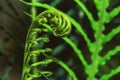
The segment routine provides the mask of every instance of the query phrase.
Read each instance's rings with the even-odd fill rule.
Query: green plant
[[[46,10],[48,11],[45,11],[41,13],[33,20],[33,23],[32,23],[27,35],[25,50],[24,66],[23,71],[23,80],[30,80],[41,76],[42,75],[48,75],[46,76],[51,75],[51,72],[46,71],[42,71],[36,70],[37,68],[36,69],[35,67],[41,65],[47,64],[51,62],[53,60],[46,60],[37,62],[37,56],[41,55],[42,53],[45,57],[46,55],[45,53],[51,52],[52,50],[50,48],[40,49],[38,47],[40,41],[47,42],[49,42],[49,38],[44,36],[39,37],[38,34],[43,32],[47,32],[51,31],[54,35],[54,36],[59,37],[64,37],[70,34],[71,30],[71,25],[69,21],[66,16],[62,13],[58,11],[50,10]],[[35,70],[31,72],[31,71],[34,67],[35,69],[33,69]],[[30,61],[32,61],[31,65],[30,62]]]
[[[48,10],[44,12],[39,15],[34,19],[28,32],[26,41],[25,50],[24,66],[23,73],[23,80],[30,80],[41,76],[42,75],[47,75],[47,76],[51,75],[51,72],[45,71],[38,71],[37,68],[32,71],[31,73],[31,70],[37,66],[47,64],[51,62],[53,60],[49,59],[44,61],[41,61],[37,62],[37,56],[41,55],[42,54],[46,56],[46,54],[44,53],[51,52],[51,49],[49,48],[43,49],[39,49],[38,46],[40,41],[47,42],[49,42],[49,38],[44,36],[39,37],[37,36],[38,34],[43,32],[47,32],[51,31],[54,35],[54,36],[59,37],[63,37],[68,35],[71,31],[71,25],[69,21],[66,16],[62,13],[58,11],[50,10]],[[32,64],[30,64],[30,61],[32,61]],[[64,20],[62,19],[65,18]]]
[[[120,45],[117,45],[113,50],[109,50],[104,56],[100,56],[101,51],[103,50],[104,44],[108,42],[113,39],[113,37],[119,33],[120,33],[120,25],[119,25],[107,34],[104,34],[105,28],[106,27],[105,24],[109,23],[112,19],[120,13],[120,6],[119,6],[115,8],[110,12],[107,11],[107,9],[109,6],[110,0],[93,0],[96,7],[98,11],[97,16],[98,14],[98,20],[96,20],[94,19],[92,14],[80,0],[74,0],[74,2],[76,2],[78,6],[80,6],[86,15],[89,20],[89,21],[94,32],[94,35],[95,41],[92,42],[88,37],[88,36],[85,32],[80,24],[76,22],[73,18],[67,15],[67,16],[72,24],[79,32],[83,37],[87,44],[87,46],[91,54],[90,59],[91,57],[91,62],[89,65],[88,63],[85,59],[82,53],[82,52],[76,45],[73,41],[66,37],[62,38],[65,42],[69,44],[75,52],[78,57],[78,58],[82,63],[84,67],[85,72],[88,76],[87,75],[87,80],[97,80],[97,78],[95,76],[98,72],[99,74],[99,66],[101,66],[105,65],[106,62],[111,59],[111,57],[117,54],[120,50]],[[53,57],[45,54],[46,57],[54,61],[60,65],[61,66],[65,68],[68,72],[73,78],[73,80],[78,80],[78,78],[77,78],[72,70],[68,68],[68,66],[64,64],[64,63]],[[36,7],[34,6],[40,7],[51,10],[58,11],[61,13],[63,13],[62,12],[55,8],[50,6],[50,5],[40,3],[36,2],[34,3],[26,2],[22,0],[21,1],[27,5]],[[112,69],[108,74],[104,74],[98,79],[100,80],[108,80],[113,76],[120,72],[120,66],[116,67],[118,68]],[[52,30],[51,29],[50,25],[43,25],[46,27],[50,30]],[[74,74],[71,75],[70,72]],[[30,14],[29,15],[32,17]],[[61,63],[58,63],[59,62]]]

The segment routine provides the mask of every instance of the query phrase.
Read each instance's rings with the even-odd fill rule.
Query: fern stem
[[[22,0],[19,0],[22,2],[27,5],[31,6],[35,6],[42,7],[48,9],[54,9],[55,11],[55,8],[46,4],[40,3],[35,3],[33,4],[29,2],[26,2]]]
[[[108,42],[115,36],[119,33],[120,33],[120,25],[110,31],[104,38],[104,42]]]
[[[31,15],[34,16],[30,19],[33,21],[36,16],[37,10],[36,12],[36,8],[37,7],[33,6],[31,8]],[[37,60],[37,56],[32,57],[34,58],[30,58],[33,60],[30,62],[34,63],[37,62],[38,58]],[[32,70],[33,75],[35,73],[37,73],[37,67],[34,67]],[[31,0],[32,4],[35,4],[36,2],[36,0]],[[34,78],[34,80],[35,80],[35,79]]]
[[[104,57],[101,57],[100,61],[101,60],[100,62],[99,60],[100,64],[100,65],[104,65],[107,61],[108,60],[110,60],[112,56],[113,56],[119,52],[120,50],[120,45],[116,46],[113,50],[108,51]]]
[[[78,6],[82,8],[83,12],[84,11],[88,18],[90,22],[93,29],[94,30],[95,30],[95,26],[94,26],[96,23],[92,15],[84,4],[79,0],[74,0],[78,5]]]
[[[36,16],[36,12],[37,14],[36,9],[36,8],[37,7],[33,6],[31,8],[31,13],[33,17],[34,18],[30,18],[33,20]],[[36,2],[36,0],[31,0],[31,1],[34,5]]]
[[[119,66],[115,69],[111,70],[111,72],[102,76],[100,79],[101,80],[109,80],[110,78],[118,73],[120,73],[120,66]]]
[[[105,19],[106,19],[105,22],[108,23],[116,16],[119,14],[120,14],[120,6],[116,7],[111,11],[112,12],[107,13],[107,15]]]
[[[102,9],[100,11],[100,18],[99,19],[98,26],[96,26],[96,30],[95,37],[96,40],[94,48],[95,48],[94,52],[91,57],[92,61],[91,67],[90,70],[91,68],[89,75],[88,74],[88,79],[86,80],[96,80],[95,76],[98,71],[98,67],[99,61],[98,62],[99,58],[99,54],[102,49],[102,40],[103,36],[102,38],[103,34],[104,33],[102,33],[104,29],[104,23],[105,11],[106,7],[105,9],[105,0],[102,0],[102,4],[101,5]]]
[[[87,34],[86,34],[82,28],[83,27],[72,18],[68,16],[71,22],[74,26],[81,34],[85,40],[87,44],[87,45],[89,48],[90,49],[92,43],[91,43],[90,39],[89,39]]]
[[[45,56],[51,59],[56,63],[65,69],[73,79],[74,80],[78,80],[77,76],[76,75],[73,70],[68,67],[65,63],[58,59],[54,57],[47,55]]]
[[[76,44],[72,42],[69,38],[66,37],[62,38],[66,41],[64,42],[67,42],[73,49],[77,55],[79,59],[82,63],[85,68],[87,68],[88,65],[82,54],[81,50],[76,47],[78,46],[74,45]]]

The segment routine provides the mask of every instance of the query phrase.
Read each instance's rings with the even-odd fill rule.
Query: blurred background
[[[24,51],[24,46],[27,32],[29,27],[31,23],[31,18],[22,12],[25,11],[29,13],[31,12],[30,7],[30,6],[25,5],[18,0],[0,0],[0,80],[20,80],[21,78],[22,67],[23,63]],[[65,43],[62,39],[56,38],[55,37],[51,35],[50,37],[51,41],[49,44],[45,45],[53,49],[53,52],[51,53],[50,54],[55,57],[60,59],[66,63],[76,74],[79,79],[80,80],[86,80],[86,75],[83,68],[84,68],[79,60],[77,56],[69,45]],[[64,12],[72,17],[78,22],[80,23],[85,31],[88,35],[92,42],[94,41],[94,35],[93,37],[94,32],[90,26],[90,25],[89,21],[87,17],[78,5],[72,0],[37,0],[38,2],[41,1],[40,2],[48,4]],[[84,40],[80,33],[73,27],[72,32],[69,37],[72,41],[74,41],[79,48],[80,49],[81,49],[86,60],[90,63],[90,53]],[[53,71],[53,73],[56,73],[52,76],[52,80],[72,80],[68,74],[67,76],[67,72],[56,64],[53,63],[49,65],[50,66],[46,69]],[[119,65],[120,65],[120,51],[117,55],[113,56],[111,60],[107,62],[107,64],[105,66],[101,66],[100,69],[100,73],[95,76],[99,78],[102,74],[109,73],[109,71]],[[104,48],[102,52],[101,51],[101,56],[103,56],[108,50],[113,49],[116,45],[120,45],[120,34],[118,34],[108,43],[104,45]],[[113,19],[109,24],[105,24],[106,26],[106,30],[103,32],[106,34],[110,32],[111,30],[119,25],[120,25],[120,14],[114,18]],[[97,13],[97,11],[93,2],[93,0],[81,0],[86,6],[90,11],[95,19],[96,20],[98,20]],[[120,0],[110,0],[110,5],[107,11],[109,11],[109,12],[114,8],[120,5]],[[119,80],[120,78],[119,73],[111,78],[111,80]],[[46,9],[37,7],[37,14],[38,14]],[[43,79],[38,79],[41,80],[45,80]],[[26,0],[24,1],[28,1],[30,0]]]

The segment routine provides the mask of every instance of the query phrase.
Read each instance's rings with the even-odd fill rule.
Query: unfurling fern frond
[[[38,15],[33,21],[29,29],[27,36],[25,47],[24,60],[24,64],[23,71],[22,80],[33,80],[38,78],[42,76],[46,78],[46,79],[48,79],[47,77],[51,75],[53,73],[49,71],[41,71],[36,68],[41,67],[39,66],[44,65],[48,64],[52,62],[52,60],[50,59],[40,61],[39,62],[37,58],[41,55],[41,54],[45,56],[44,54],[45,54],[52,51],[52,49],[51,48],[39,49],[38,44],[39,46],[40,41],[47,42],[49,42],[49,37],[39,36],[38,34],[42,33],[46,33],[51,31],[52,32],[54,36],[59,37],[64,37],[69,35],[71,31],[71,26],[70,22],[66,16],[66,15],[61,12],[60,12],[56,10],[47,10],[43,12]]]

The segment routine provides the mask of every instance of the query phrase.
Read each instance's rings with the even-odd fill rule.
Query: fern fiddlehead
[[[59,11],[53,10],[47,10],[43,12],[38,15],[33,21],[29,29],[26,40],[24,58],[24,63],[22,76],[22,80],[32,80],[37,79],[37,78],[42,76],[46,78],[52,74],[52,72],[48,71],[43,71],[37,70],[35,69],[39,66],[48,64],[52,62],[52,59],[50,59],[38,61],[37,59],[38,55],[39,57],[42,53],[45,57],[44,53],[45,54],[52,51],[52,49],[51,48],[39,49],[38,44],[39,46],[40,41],[47,42],[49,42],[49,37],[40,36],[40,38],[38,34],[43,33],[49,32],[50,31],[52,32],[54,36],[59,37],[64,37],[69,35],[71,31],[71,26],[70,22],[66,16],[66,15]]]

